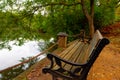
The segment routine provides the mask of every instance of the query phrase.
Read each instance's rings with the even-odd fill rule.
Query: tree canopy
[[[91,32],[90,34],[92,35],[92,31],[93,33],[95,29],[98,29],[103,26],[108,25],[114,22],[115,20],[115,12],[116,6],[119,6],[119,0],[1,0],[0,3],[0,47],[8,47],[7,42],[12,41],[10,40],[15,40],[19,41],[20,44],[24,42],[22,41],[29,40],[38,40],[42,38],[47,39],[53,37],[55,37],[58,32],[65,32],[71,35],[73,34],[80,33],[78,32],[82,29],[86,29],[84,30]]]

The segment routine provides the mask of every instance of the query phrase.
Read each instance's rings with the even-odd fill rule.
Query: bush
[[[114,7],[113,2],[108,3],[110,4],[105,4],[105,3],[102,5],[95,7],[95,12],[94,19],[95,29],[98,29],[104,26],[114,23],[115,19],[115,5]]]

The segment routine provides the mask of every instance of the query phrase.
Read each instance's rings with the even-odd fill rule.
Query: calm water
[[[25,43],[23,44],[25,45],[19,46],[13,45],[14,41],[13,43],[11,40],[10,45],[12,45],[12,50],[9,51],[8,49],[4,49],[0,50],[0,70],[4,69],[11,66],[16,64],[20,62],[19,59],[20,61],[22,57],[26,58],[29,57],[34,56],[40,53],[40,48],[39,50],[38,42],[36,41],[29,41]],[[42,59],[44,56],[41,56]],[[45,41],[40,42],[42,43]]]

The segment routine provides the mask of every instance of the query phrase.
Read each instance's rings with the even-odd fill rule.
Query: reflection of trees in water
[[[40,59],[36,58],[32,60],[27,63],[20,65],[16,67],[10,69],[2,72],[1,74],[0,72],[0,80],[11,80],[17,76],[24,71],[29,68],[39,60]],[[22,62],[28,59],[29,58],[31,58],[29,57],[27,58],[23,58],[19,61]]]

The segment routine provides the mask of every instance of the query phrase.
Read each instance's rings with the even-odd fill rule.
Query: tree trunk
[[[93,18],[89,18],[91,19],[88,19],[89,28],[90,32],[90,37],[92,38],[95,31],[94,30],[94,23]]]
[[[92,39],[94,32],[94,0],[90,0],[90,15],[88,12],[87,8],[86,8],[84,0],[81,0],[82,9],[85,15],[88,20],[89,28],[90,32],[90,36]]]

